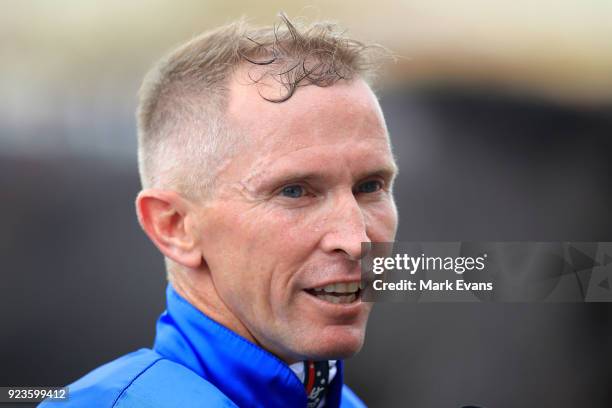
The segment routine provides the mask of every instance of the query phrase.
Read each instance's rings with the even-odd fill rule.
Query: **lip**
[[[350,303],[341,304],[339,303],[333,303],[320,299],[304,290],[302,290],[303,295],[310,299],[316,308],[323,310],[325,314],[328,314],[344,318],[355,318],[361,313],[365,306],[365,303],[361,299],[361,293],[356,300]],[[334,284],[339,281],[333,281]]]
[[[304,290],[318,288],[322,288],[328,285],[339,283],[347,284],[351,283],[355,283],[359,284],[361,283],[361,279],[328,279],[330,280],[323,281],[320,283],[315,284],[304,288]]]

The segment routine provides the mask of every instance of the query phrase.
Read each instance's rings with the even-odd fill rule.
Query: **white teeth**
[[[333,304],[345,304],[354,302],[358,297],[358,292],[360,288],[360,282],[352,282],[350,283],[335,283],[320,287],[313,288],[310,293],[320,299]]]
[[[340,283],[330,284],[325,286],[321,288],[315,288],[314,291],[323,291],[327,293],[356,293],[359,288],[359,283],[355,282],[349,283]]]

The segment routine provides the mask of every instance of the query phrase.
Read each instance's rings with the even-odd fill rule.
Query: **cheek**
[[[282,209],[267,210],[263,207],[256,213],[247,211],[234,219],[234,224],[226,226],[238,232],[230,239],[224,238],[225,242],[233,247],[232,252],[231,269],[235,269],[240,265],[241,270],[234,272],[251,281],[251,290],[261,294],[265,293],[268,299],[286,296],[294,274],[307,259],[318,241],[315,236],[317,228],[313,228],[316,217],[311,212]]]
[[[206,230],[202,231],[203,240],[203,253],[215,280],[215,284],[225,297],[239,298],[250,292],[261,292],[267,279],[266,272],[270,267],[271,244],[265,238],[269,235],[265,229],[266,224],[258,222],[257,216],[245,209],[232,207],[229,202],[221,215],[208,225]]]
[[[274,256],[289,261],[297,257],[299,258],[301,253],[305,253],[312,250],[317,241],[317,235],[321,230],[321,225],[325,225],[325,218],[318,206],[309,206],[301,208],[275,208],[265,213],[266,217],[260,217],[256,227],[260,236],[268,243],[268,250],[272,252]]]
[[[368,235],[373,242],[392,242],[395,238],[398,221],[397,211],[394,200],[392,198],[367,207],[364,212],[366,224],[368,229]]]

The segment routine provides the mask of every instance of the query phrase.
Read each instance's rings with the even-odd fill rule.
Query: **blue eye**
[[[363,183],[358,186],[357,191],[359,193],[373,193],[381,189],[382,185],[380,181],[375,180],[371,180]]]
[[[280,195],[291,198],[299,198],[303,196],[304,194],[304,189],[302,186],[298,185],[292,185],[284,187],[280,192]]]

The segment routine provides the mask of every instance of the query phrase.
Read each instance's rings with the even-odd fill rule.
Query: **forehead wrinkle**
[[[268,160],[272,154],[259,158],[254,166],[240,182],[246,188],[252,192],[257,189],[258,185],[264,183],[266,175],[277,173],[281,174],[278,178],[283,178],[282,173],[285,172],[290,177],[302,178],[306,176],[325,177],[325,173],[320,170],[318,165],[313,168],[287,168],[287,163],[289,166],[297,160],[288,159],[284,165],[282,163],[279,170],[279,163],[288,157],[305,150],[314,149],[330,146],[335,146],[341,149],[348,145],[353,147],[356,145],[348,139],[340,143],[328,143],[306,146],[301,146],[296,149],[283,152],[272,160]],[[335,167],[344,170],[354,178],[356,176],[366,175],[373,172],[384,171],[394,174],[396,171],[396,165],[390,152],[389,146],[386,139],[384,139],[385,146],[380,146],[375,150],[384,152],[379,156],[383,158],[382,163],[374,165],[375,169],[368,169],[355,171],[350,164],[344,162],[347,158],[342,158],[342,163],[336,160],[332,162]],[[325,152],[334,155],[336,154],[333,150]],[[313,155],[320,156],[320,152],[314,151]],[[309,158],[303,156],[299,160],[309,160]],[[381,137],[368,137],[364,139],[374,138],[379,139]]]
[[[262,99],[254,87],[239,83],[235,75],[230,86],[230,93],[227,117],[245,135],[242,150],[245,154],[243,162],[248,168],[232,182],[241,182],[242,188],[252,191],[257,187],[259,181],[273,171],[272,166],[287,156],[313,147],[348,143],[354,144],[357,139],[366,140],[374,138],[384,140],[387,150],[391,152],[390,141],[384,118],[377,100],[367,85],[359,81],[343,84],[337,84],[329,88],[307,87],[301,89],[294,97],[280,104],[274,104]],[[241,161],[237,157],[235,164],[239,167]],[[259,152],[263,152],[263,156],[253,157]],[[366,89],[369,96],[364,96],[363,89]]]

